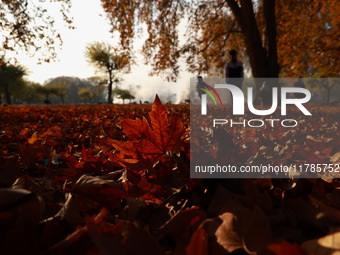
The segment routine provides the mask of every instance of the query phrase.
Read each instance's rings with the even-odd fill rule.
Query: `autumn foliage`
[[[198,1],[176,1],[160,0],[154,1],[142,0],[138,1],[120,0],[113,1],[101,0],[102,5],[112,25],[112,31],[120,34],[120,46],[128,52],[132,52],[134,39],[142,31],[141,27],[145,28],[145,32],[142,53],[145,57],[145,62],[153,66],[152,74],[165,74],[168,79],[176,80],[180,70],[179,60],[185,59],[189,71],[196,74],[225,75],[225,64],[229,61],[229,51],[234,48],[240,53],[239,58],[245,63],[249,63],[254,77],[293,77],[318,75],[322,77],[339,77],[339,5],[337,0],[297,0],[276,1],[268,0],[256,1],[252,0]]]
[[[308,254],[315,250],[322,254],[339,249],[339,244],[334,241],[339,234],[339,183],[333,179],[256,179],[202,180],[190,179],[189,171],[190,157],[190,136],[189,107],[184,105],[164,107],[157,96],[153,105],[123,105],[0,107],[0,143],[0,249],[5,254],[208,254]],[[325,122],[313,123],[315,131],[301,130],[304,147],[281,149],[283,155],[291,154],[301,157],[307,156],[322,148],[321,156],[335,157],[340,148],[338,129],[331,123]],[[253,134],[241,129],[229,133],[234,147],[230,152],[232,159],[241,154],[240,161],[252,154],[254,149],[264,152],[261,148],[267,146],[266,154],[275,153],[263,132]],[[294,132],[286,133],[276,134],[287,143],[298,138]],[[327,136],[318,136],[315,129],[324,130]],[[247,132],[249,139],[238,139]],[[337,135],[330,139],[330,131]],[[306,136],[309,131],[315,139]]]

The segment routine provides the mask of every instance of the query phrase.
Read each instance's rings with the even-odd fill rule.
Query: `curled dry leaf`
[[[127,198],[127,193],[121,184],[115,181],[105,179],[99,176],[95,176],[83,175],[77,181],[72,188],[71,192],[80,195],[90,198],[98,202],[109,203],[111,199],[123,198]]]
[[[227,212],[223,214],[218,217],[222,220],[222,223],[218,228],[215,233],[217,240],[217,241],[224,249],[230,253],[238,249],[243,248],[243,245],[241,237],[238,234],[235,229],[235,224],[237,220],[237,219],[234,214]]]
[[[337,228],[333,229],[332,233],[321,238],[307,241],[300,246],[307,251],[309,255],[326,255],[333,254],[331,255],[340,254],[340,228]]]

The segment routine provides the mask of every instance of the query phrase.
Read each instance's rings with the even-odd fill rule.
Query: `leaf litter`
[[[190,179],[190,120],[189,105],[164,106],[157,96],[153,105],[110,106],[106,105],[82,106],[29,106],[0,108],[0,232],[0,249],[5,254],[200,254],[334,254],[340,251],[339,237],[340,213],[340,184],[334,177],[314,179],[228,179],[214,180]],[[324,109],[330,118],[318,117],[293,131],[278,129],[273,132],[266,130],[219,130],[213,139],[226,140],[230,147],[222,152],[211,146],[205,153],[217,159],[223,154],[223,160],[235,163],[268,162],[279,164],[287,162],[312,162],[324,159],[334,163],[339,162],[340,144],[339,123],[336,119],[337,106],[328,106]],[[212,138],[210,133],[202,130],[202,144]]]

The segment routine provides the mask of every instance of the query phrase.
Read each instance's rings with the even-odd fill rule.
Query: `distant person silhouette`
[[[197,79],[196,86],[197,92],[200,98],[201,98],[202,94],[206,93],[201,89],[207,89],[207,86],[204,84],[206,84],[203,80],[202,76],[198,76]]]
[[[226,80],[228,84],[236,85],[238,87],[242,90],[242,86],[244,75],[244,71],[243,64],[242,62],[237,60],[237,54],[236,50],[232,50],[228,53],[230,54],[231,61],[227,63],[226,70]]]
[[[231,61],[227,63],[226,70],[226,82],[229,84],[235,85],[236,86],[242,90],[242,87],[244,75],[244,71],[243,64],[242,62],[237,60],[237,54],[236,50],[231,50],[229,53],[231,60]],[[233,96],[231,96],[231,104],[233,104]]]

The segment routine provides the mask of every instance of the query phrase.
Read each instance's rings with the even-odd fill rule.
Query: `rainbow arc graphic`
[[[208,89],[209,89],[214,92],[214,93],[217,97],[221,105],[222,105],[222,102],[220,97],[216,90],[211,86],[203,82],[202,85],[204,85],[205,88],[198,88],[205,92],[211,97],[215,104],[216,105],[217,105],[216,101],[213,95]]]

